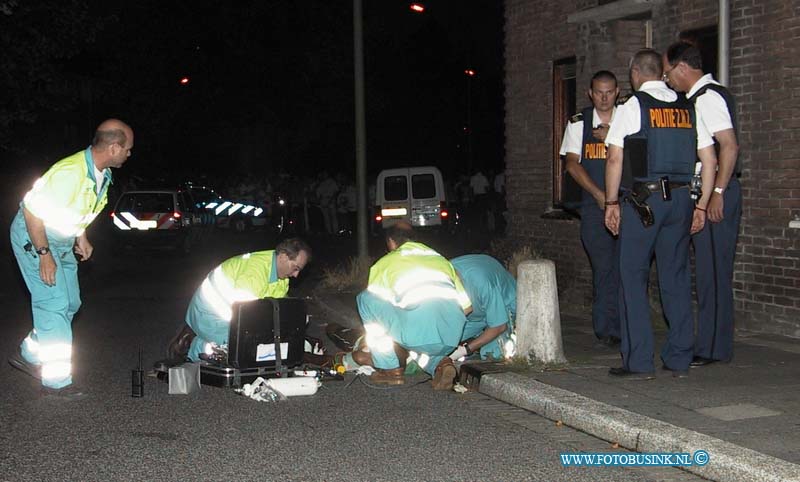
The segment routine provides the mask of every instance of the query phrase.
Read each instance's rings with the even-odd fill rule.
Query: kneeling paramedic
[[[370,377],[374,383],[402,384],[405,360],[412,360],[433,377],[433,388],[437,390],[451,390],[457,370],[448,355],[458,347],[466,320],[465,313],[471,312],[471,302],[451,263],[428,246],[413,240],[413,231],[408,223],[399,223],[387,229],[386,240],[389,252],[370,268],[368,288],[357,296],[357,306],[364,325],[366,348],[353,352],[352,357],[359,365],[370,365],[379,370]]]
[[[282,298],[287,295],[289,288],[289,278],[296,277],[311,259],[311,249],[306,242],[298,238],[290,238],[279,243],[274,250],[268,250],[243,254],[228,259],[208,274],[192,298],[185,317],[186,324],[170,343],[168,350],[168,356],[173,359],[188,358],[192,361],[199,361],[202,355],[213,355],[228,343],[229,329],[233,303],[251,301],[266,298]]]
[[[479,352],[481,359],[503,360],[514,355],[514,343],[512,335],[516,313],[516,280],[494,257],[481,254],[472,254],[455,258],[451,261],[466,290],[472,305],[472,311],[468,316],[459,346],[449,357],[456,361]]]

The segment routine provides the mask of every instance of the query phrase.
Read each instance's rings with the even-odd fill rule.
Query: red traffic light
[[[465,74],[471,77],[475,75],[475,71],[472,69],[468,69],[464,70],[464,72]]]
[[[413,11],[419,13],[425,12],[425,8],[423,4],[419,3],[412,3],[409,8]]]
[[[188,84],[190,80],[189,77],[184,76],[184,77],[181,78],[179,82],[180,82],[181,85],[186,85]]]

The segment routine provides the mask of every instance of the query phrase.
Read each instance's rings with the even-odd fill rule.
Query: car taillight
[[[447,218],[449,214],[447,210],[446,209],[445,205],[442,201],[440,204],[440,216],[443,218]]]

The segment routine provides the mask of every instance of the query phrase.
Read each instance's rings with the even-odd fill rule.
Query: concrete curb
[[[800,466],[719,439],[593,400],[575,393],[548,385],[516,373],[501,373],[482,376],[478,390],[484,394],[564,424],[632,450],[651,453],[693,453],[698,450],[705,450],[710,456],[709,464],[683,468],[708,479],[719,481],[800,481]]]

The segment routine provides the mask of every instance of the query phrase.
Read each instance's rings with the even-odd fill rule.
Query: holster
[[[654,218],[651,207],[646,202],[651,193],[651,192],[646,183],[634,183],[633,188],[628,194],[627,199],[636,212],[645,228],[652,226],[654,223]]]

